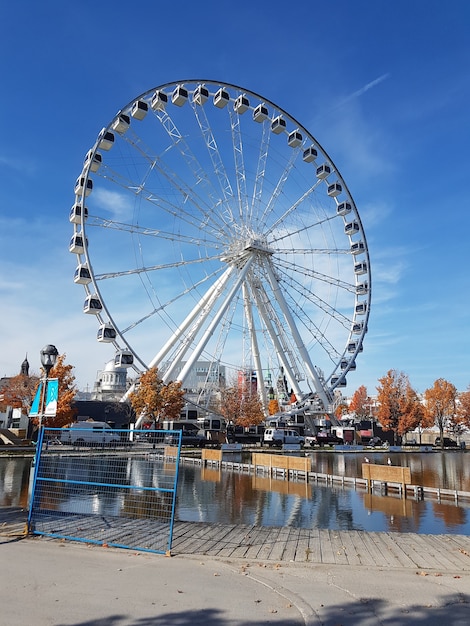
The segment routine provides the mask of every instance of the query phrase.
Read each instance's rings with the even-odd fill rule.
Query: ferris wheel
[[[116,365],[133,367],[137,373],[156,365],[164,381],[181,380],[185,388],[215,384],[245,372],[255,381],[264,403],[269,389],[280,380],[299,398],[316,396],[324,406],[331,405],[335,390],[346,385],[346,374],[356,368],[356,357],[362,350],[370,311],[371,283],[369,254],[362,222],[348,187],[330,157],[310,132],[280,107],[248,89],[209,80],[185,80],[159,86],[140,95],[122,108],[100,133],[85,158],[83,168],[75,184],[75,201],[69,216],[74,230],[69,249],[78,258],[74,281],[85,288],[84,312],[98,319],[97,341],[114,344]]]

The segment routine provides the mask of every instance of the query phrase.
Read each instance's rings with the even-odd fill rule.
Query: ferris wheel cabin
[[[88,295],[85,300],[83,307],[83,312],[87,314],[91,314],[95,315],[99,314],[102,310],[102,305],[100,300],[97,295]]]
[[[151,108],[155,111],[164,111],[166,106],[168,102],[168,96],[163,92],[158,90],[153,94],[151,102]]]
[[[99,327],[97,334],[97,341],[107,343],[113,342],[116,338],[117,334],[115,328],[110,324],[104,324]]]
[[[76,224],[81,224],[82,208],[80,204],[76,204],[70,209],[69,220],[70,222]],[[84,220],[86,221],[88,217],[88,210],[86,206],[84,209]]]
[[[356,364],[354,360],[348,361],[347,359],[343,359],[340,364],[341,369],[344,370],[348,369],[350,371],[356,370]]]
[[[345,234],[351,236],[358,233],[360,229],[359,225],[358,223],[354,221],[354,222],[347,223],[344,228]]]
[[[354,242],[351,246],[350,250],[353,255],[357,255],[365,252],[365,245],[363,241],[357,241],[359,242]]]
[[[351,212],[352,208],[351,204],[348,202],[342,202],[337,205],[337,215],[344,216]]]
[[[72,237],[70,241],[69,248],[69,252],[77,254],[84,254],[84,241],[83,237],[81,233],[75,233]]]
[[[115,138],[113,133],[109,131],[105,131],[103,128],[99,136],[99,140],[98,147],[103,150],[108,151],[113,147]]]
[[[247,111],[249,107],[249,101],[245,94],[238,96],[234,104],[234,109],[236,113],[241,115]]]
[[[132,352],[125,350],[119,350],[115,355],[114,364],[118,367],[129,367],[133,365],[133,356]]]
[[[90,166],[90,170],[93,172],[97,172],[102,164],[102,155],[97,151],[93,156],[93,150],[89,150],[85,157],[84,164],[84,169]]]
[[[312,146],[309,146],[303,153],[303,160],[308,163],[312,162],[317,158],[318,154],[317,150]]]
[[[367,295],[369,291],[369,286],[367,282],[363,282],[356,285],[356,294],[359,295]]]
[[[229,103],[230,99],[229,93],[221,87],[216,93],[214,96],[214,100],[213,101],[215,106],[219,108],[223,108]]]
[[[148,112],[148,105],[145,101],[137,100],[133,105],[131,111],[131,116],[133,119],[142,120],[144,119]]]
[[[92,191],[93,187],[93,181],[89,178],[85,181],[86,176],[80,176],[76,181],[74,191],[77,196],[84,193],[86,197],[89,196]]]
[[[271,131],[276,134],[280,134],[285,131],[286,127],[286,120],[280,115],[278,116],[272,120],[271,127]]]
[[[119,134],[122,135],[127,131],[130,125],[130,117],[127,115],[122,113],[113,121],[112,126],[113,130]]]
[[[199,85],[196,89],[193,95],[193,102],[200,106],[204,105],[207,100],[208,100],[209,96],[209,92],[207,88],[203,85]]]
[[[258,104],[260,105],[257,105],[253,112],[253,120],[256,122],[260,123],[266,120],[268,116],[268,111],[267,107],[263,104]]]
[[[302,134],[301,134],[299,130],[295,130],[288,135],[288,145],[293,148],[298,147],[300,146],[303,140]]]
[[[81,264],[77,266],[74,275],[74,282],[77,284],[89,284],[91,281],[91,275],[88,266],[85,264]]]
[[[326,178],[331,174],[331,170],[330,166],[325,163],[321,165],[317,168],[316,173],[317,178],[321,179],[325,179]]]
[[[337,182],[334,183],[328,186],[327,193],[330,197],[336,197],[342,193],[342,186]]]
[[[175,89],[172,94],[172,103],[175,105],[180,107],[184,105],[188,98],[188,91],[182,85],[178,85]]]

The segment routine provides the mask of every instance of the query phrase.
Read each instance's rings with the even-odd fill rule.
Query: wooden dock
[[[172,556],[205,556],[222,559],[238,559],[261,562],[336,565],[387,568],[408,568],[424,571],[460,573],[470,571],[470,537],[463,535],[423,535],[408,533],[374,532],[319,529],[306,529],[286,527],[264,527],[252,525],[234,525],[193,522],[175,522],[172,549]],[[27,511],[19,507],[0,508],[0,543],[25,538]]]

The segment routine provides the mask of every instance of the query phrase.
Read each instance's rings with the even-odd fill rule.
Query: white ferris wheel
[[[318,398],[325,409],[332,404],[335,389],[346,386],[346,374],[356,368],[356,357],[363,349],[371,302],[371,280],[368,248],[360,216],[346,184],[330,157],[306,128],[278,106],[248,89],[209,80],[184,80],[150,89],[126,105],[100,133],[86,157],[75,187],[75,201],[69,216],[74,230],[69,249],[78,257],[74,280],[85,288],[84,313],[96,315],[99,325],[97,341],[114,344],[117,365],[133,367],[137,373],[156,365],[164,381],[181,380],[186,388],[197,374],[210,385],[225,371],[225,379],[242,371],[256,377],[258,393],[266,404],[267,390],[281,379],[297,398]]]

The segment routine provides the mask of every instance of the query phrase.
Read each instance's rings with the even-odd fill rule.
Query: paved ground
[[[39,626],[151,626],[252,626],[263,623],[281,626],[300,624],[330,626],[397,626],[405,624],[433,626],[470,624],[470,572],[458,564],[444,571],[418,569],[411,567],[386,567],[268,561],[181,554],[171,557],[22,535],[22,517],[4,510],[0,518],[0,625],[9,626],[32,624]]]

